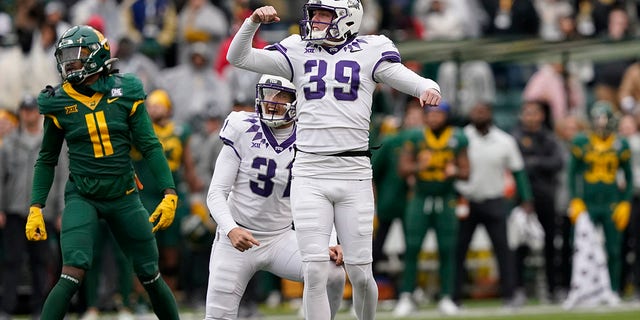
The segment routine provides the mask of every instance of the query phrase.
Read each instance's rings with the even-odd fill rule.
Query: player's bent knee
[[[347,272],[349,276],[349,280],[354,287],[367,287],[370,282],[375,282],[372,271],[372,267],[371,263],[361,264],[346,264],[345,262],[345,267]]]
[[[86,272],[84,269],[78,267],[66,265],[62,267],[61,274],[61,278],[66,278],[74,282],[78,282],[78,283],[82,281]]]
[[[149,281],[159,275],[159,270],[157,262],[149,262],[145,263],[138,264],[133,266],[135,274],[141,282]]]
[[[346,279],[346,275],[343,267],[342,267],[331,265],[329,269],[328,279],[328,283],[333,287],[335,287],[344,286]]]

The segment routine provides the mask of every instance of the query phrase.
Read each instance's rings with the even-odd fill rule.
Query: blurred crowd
[[[112,55],[119,60],[113,65],[123,73],[135,73],[143,82],[146,93],[160,92],[156,105],[164,106],[163,116],[188,129],[189,136],[181,141],[184,155],[174,171],[181,176],[179,187],[184,211],[175,218],[177,241],[160,241],[160,269],[182,305],[203,308],[206,290],[208,260],[215,227],[211,224],[204,200],[221,142],[217,136],[223,120],[233,110],[254,110],[255,85],[260,75],[230,66],[225,58],[231,37],[252,10],[264,4],[274,5],[280,14],[282,23],[264,26],[254,40],[254,47],[260,48],[296,32],[304,0],[7,0],[0,2],[0,161],[1,172],[0,231],[4,245],[1,251],[2,307],[0,318],[12,313],[36,313],[37,302],[25,303],[21,298],[43,295],[58,277],[60,265],[55,236],[42,249],[15,245],[22,232],[30,201],[19,195],[30,193],[8,177],[22,171],[30,181],[32,172],[22,166],[35,162],[39,133],[35,97],[46,86],[61,82],[53,54],[58,37],[71,25],[87,24],[102,32],[110,41]],[[640,210],[640,62],[635,59],[617,59],[613,53],[612,58],[599,62],[553,59],[532,63],[491,64],[484,61],[443,61],[432,66],[405,60],[406,66],[437,81],[448,104],[447,124],[460,127],[474,124],[474,120],[496,124],[516,141],[534,196],[550,200],[532,204],[545,232],[544,249],[547,290],[546,300],[560,302],[570,288],[571,225],[566,214],[570,199],[566,178],[571,142],[575,135],[589,129],[592,106],[607,105],[617,126],[617,134],[629,141],[634,179],[623,183],[633,184],[632,218],[616,257],[621,265],[616,289],[623,295],[632,283],[640,293],[640,265],[635,257],[639,254]],[[479,38],[540,39],[552,42],[597,38],[605,43],[633,39],[639,35],[640,0],[362,0],[365,13],[361,33],[381,33],[396,41],[456,41]],[[423,113],[415,99],[381,85],[374,96],[371,145],[388,145],[404,131],[424,128]],[[142,291],[134,285],[130,297],[119,296],[115,279],[118,251],[105,244],[100,264],[104,266],[96,309],[117,309],[126,298],[143,310],[147,305]],[[382,249],[391,222],[404,219],[404,208],[392,208],[387,212],[378,212],[378,232],[374,240],[375,265],[388,259]],[[560,163],[550,170],[540,170],[540,163],[549,160],[537,156],[550,153],[547,144],[531,144],[531,127],[543,131],[557,149]],[[525,303],[525,277],[516,273],[514,280],[503,285],[503,296],[512,306]],[[528,251],[505,246],[500,254],[514,257],[500,262],[501,270],[521,271]],[[378,202],[387,194],[405,198],[412,193],[412,177],[402,177],[399,191],[376,185]],[[513,122],[500,124],[504,91],[516,92],[517,104],[507,112],[518,115]],[[46,219],[52,230],[59,230],[60,203],[47,204]],[[451,293],[456,300],[469,296],[466,277],[458,274]],[[392,279],[393,298],[400,296],[399,275],[377,267],[376,276]],[[397,176],[398,151],[385,147],[374,155],[374,173],[376,156],[396,160],[389,171]],[[262,299],[279,290],[277,281],[261,281],[274,284],[263,290]],[[88,293],[76,298],[77,311],[86,310]],[[518,196],[505,191],[500,196],[519,205]],[[505,167],[505,190],[514,186]],[[22,261],[27,250],[33,260]],[[402,146],[404,142],[400,137],[392,145]],[[454,235],[470,242],[470,235]],[[65,176],[64,167],[57,176]]]

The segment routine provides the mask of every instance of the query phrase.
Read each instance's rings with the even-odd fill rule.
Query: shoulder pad
[[[53,109],[55,105],[56,97],[60,97],[60,93],[61,87],[60,85],[55,86],[47,85],[40,93],[37,98],[37,102],[39,107],[40,114],[47,114],[54,110]]]
[[[111,97],[122,97],[134,100],[142,100],[146,98],[146,94],[144,90],[142,82],[135,75],[130,73],[124,74],[113,74],[109,76],[113,78],[113,87],[111,88],[111,92],[107,93]]]
[[[258,132],[260,129],[260,121],[256,113],[250,112],[239,112],[231,112],[224,121],[223,127],[220,133],[220,137],[225,144],[232,146],[239,141],[243,133],[252,132]]]

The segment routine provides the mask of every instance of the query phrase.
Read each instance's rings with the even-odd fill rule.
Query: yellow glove
[[[587,211],[586,205],[585,204],[583,200],[578,198],[575,198],[571,200],[568,211],[568,215],[570,219],[571,223],[575,224],[575,221],[576,223],[578,217],[583,213]]]
[[[163,199],[157,207],[149,218],[149,222],[154,223],[158,220],[158,222],[151,231],[154,232],[168,228],[172,223],[174,219],[177,205],[178,198],[176,194],[165,194]]]
[[[199,218],[202,222],[205,227],[211,232],[215,232],[216,226],[215,222],[211,218],[208,208],[200,201],[195,201],[197,202],[192,202],[191,207],[191,213]]]
[[[631,206],[628,201],[621,201],[615,208],[612,217],[611,217],[616,227],[619,231],[623,231],[627,226],[629,222],[630,216]]]
[[[39,241],[47,239],[47,234],[41,208],[33,206],[31,206],[27,220],[25,230],[26,238],[30,241]]]

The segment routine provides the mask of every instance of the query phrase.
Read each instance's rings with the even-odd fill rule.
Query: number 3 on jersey
[[[333,88],[333,95],[337,100],[348,101],[355,101],[358,97],[358,91],[360,83],[360,66],[356,61],[348,60],[341,60],[336,63],[334,68],[335,72],[334,77],[335,81],[345,85]],[[309,80],[310,84],[304,87],[304,95],[307,100],[321,99],[325,96],[327,88],[324,78],[327,76],[328,66],[327,62],[323,60],[307,60],[304,65],[305,74],[309,74]]]
[[[251,167],[259,171],[257,178],[258,182],[254,180],[250,181],[250,188],[252,192],[261,196],[268,197],[272,194],[274,186],[273,178],[274,178],[276,174],[277,162],[274,160],[261,157],[257,157],[253,159]],[[291,175],[291,171],[293,163],[293,159],[286,167],[289,171],[287,184],[283,193],[282,197],[289,197],[290,193]],[[262,171],[262,167],[266,167],[266,171]]]

